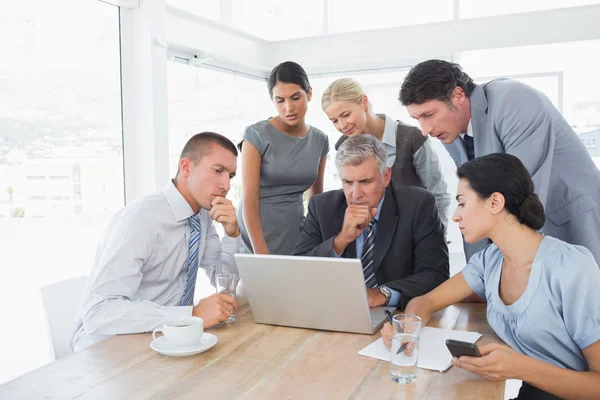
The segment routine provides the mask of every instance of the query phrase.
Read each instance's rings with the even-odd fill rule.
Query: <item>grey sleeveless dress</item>
[[[328,136],[319,129],[311,127],[307,135],[303,137],[290,136],[276,129],[268,120],[256,123],[246,128],[242,141],[248,141],[257,149],[262,158],[260,182],[260,214],[263,233],[270,254],[290,255],[297,239],[304,219],[303,193],[310,188],[317,178],[320,159],[329,152]],[[247,229],[243,220],[243,200],[240,200],[237,212],[237,216],[245,251],[249,253],[253,253]]]

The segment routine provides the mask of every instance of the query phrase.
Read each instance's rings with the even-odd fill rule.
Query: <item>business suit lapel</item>
[[[338,215],[333,219],[334,232],[341,232],[343,225],[344,218],[346,209],[347,209],[347,205],[344,200],[342,207],[338,211]],[[342,254],[342,258],[357,258],[356,251],[356,244],[354,240],[353,242],[348,245]]]
[[[474,156],[478,157],[491,153],[487,150],[489,138],[487,134],[487,112],[488,104],[483,86],[476,86],[470,97],[471,122],[472,126],[474,142]],[[463,138],[459,137],[452,143],[443,145],[445,147],[457,166],[459,166],[469,161]]]
[[[489,139],[487,131],[487,114],[488,104],[484,89],[485,85],[477,85],[473,91],[470,97],[471,121],[473,133],[474,145],[474,156],[479,157],[488,154],[487,147],[487,143]]]
[[[397,225],[399,218],[399,212],[396,200],[390,185],[388,186],[382,206],[376,231],[374,255],[374,272],[376,272],[389,248],[395,235]]]
[[[461,138],[459,137],[452,143],[448,144],[444,144],[444,146],[454,161],[457,167],[461,165],[468,161],[468,157],[465,146]]]

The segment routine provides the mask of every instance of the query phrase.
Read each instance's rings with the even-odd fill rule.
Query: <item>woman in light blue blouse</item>
[[[517,379],[524,381],[518,399],[600,398],[600,271],[590,251],[581,246],[572,245],[537,232],[545,223],[543,207],[534,191],[533,184],[526,169],[519,159],[509,154],[493,154],[470,161],[459,167],[458,206],[453,216],[467,242],[472,243],[487,237],[494,242],[472,257],[467,266],[458,274],[428,294],[413,299],[407,306],[405,312],[418,315],[427,323],[433,313],[468,297],[474,293],[487,299],[487,319],[496,334],[508,345],[491,344],[480,347],[482,358],[461,357],[452,361],[454,365],[492,380]],[[381,331],[387,345],[391,337],[391,327],[387,323]]]

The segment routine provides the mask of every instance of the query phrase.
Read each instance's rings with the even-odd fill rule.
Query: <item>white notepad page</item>
[[[460,331],[427,327],[422,328],[419,343],[419,348],[418,367],[431,370],[444,371],[450,367],[452,357],[445,344],[447,339],[451,339],[474,343],[482,336],[479,332]],[[390,351],[386,348],[381,338],[380,338],[358,352],[359,355],[370,357],[386,361],[390,361],[391,357]]]

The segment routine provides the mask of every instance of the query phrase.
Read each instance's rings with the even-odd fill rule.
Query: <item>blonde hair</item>
[[[364,90],[358,82],[351,78],[340,78],[331,83],[324,92],[321,99],[322,109],[324,110],[332,103],[338,101],[349,101],[358,104],[362,104],[362,98],[365,94]],[[369,111],[371,111],[371,104],[369,101]]]

